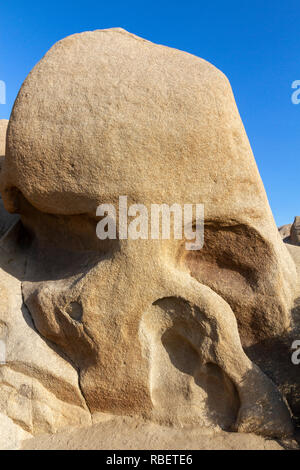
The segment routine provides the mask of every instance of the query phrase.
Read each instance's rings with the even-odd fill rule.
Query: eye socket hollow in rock
[[[66,309],[66,311],[71,318],[76,321],[81,322],[83,313],[82,305],[75,301],[73,302],[71,302]]]

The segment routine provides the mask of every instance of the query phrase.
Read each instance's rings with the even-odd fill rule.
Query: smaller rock
[[[292,224],[287,224],[278,228],[279,233],[284,242],[288,240],[290,236],[290,232],[291,230]]]
[[[291,227],[290,236],[291,242],[292,244],[300,246],[300,216],[296,216],[293,223]]]
[[[8,230],[19,218],[19,216],[15,214],[9,214],[4,208],[2,200],[0,196],[0,239]],[[6,134],[7,131],[8,120],[0,120],[0,172],[5,156]]]
[[[300,246],[300,216],[296,216],[294,220],[293,224],[287,224],[282,226],[278,228],[279,233],[284,242],[289,244],[292,245]]]

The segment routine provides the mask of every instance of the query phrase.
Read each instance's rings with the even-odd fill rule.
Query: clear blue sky
[[[300,105],[293,105],[291,101],[291,85],[294,80],[300,80],[300,28],[299,1],[294,0],[214,1],[138,1],[52,0],[48,2],[15,0],[10,2],[1,2],[0,11],[0,79],[7,83],[7,105],[0,105],[0,118],[8,118],[16,95],[26,75],[56,41],[75,32],[113,27],[122,27],[149,40],[184,50],[204,58],[220,68],[230,79],[239,109],[278,225],[291,222],[295,214],[300,216]]]

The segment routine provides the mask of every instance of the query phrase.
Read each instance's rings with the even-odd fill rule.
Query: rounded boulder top
[[[21,193],[37,209],[47,213],[66,214],[94,213],[99,203],[116,201],[119,194],[126,194],[129,199],[143,203],[205,203],[207,216],[238,217],[242,214],[247,220],[270,219],[270,213],[265,193],[247,137],[237,110],[229,82],[223,73],[206,61],[188,53],[151,43],[119,28],[75,34],[56,43],[30,73],[22,86],[14,106],[9,125],[6,158],[1,180],[1,191],[7,210],[18,211],[17,193]]]

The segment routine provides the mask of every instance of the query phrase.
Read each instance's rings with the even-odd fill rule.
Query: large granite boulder
[[[119,29],[76,34],[57,43],[32,71],[21,88],[10,119],[5,160],[1,178],[1,191],[7,211],[19,213],[30,240],[26,269],[22,285],[24,302],[38,333],[78,370],[80,390],[93,417],[100,412],[127,415],[139,415],[160,423],[182,426],[198,425],[278,436],[288,435],[292,430],[289,411],[275,386],[245,354],[243,348],[266,338],[277,336],[288,329],[294,288],[295,266],[278,234],[259,173],[227,79],[220,71],[205,61],[187,53],[154,44]],[[152,204],[205,204],[205,241],[202,249],[187,251],[184,239],[134,239],[99,240],[96,235],[96,210],[100,202],[117,206],[120,196],[127,196],[128,205],[140,203],[150,212]]]

